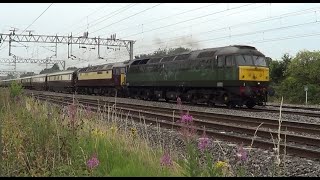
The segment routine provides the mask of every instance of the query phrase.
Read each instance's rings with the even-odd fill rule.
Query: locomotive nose
[[[265,67],[261,67],[243,66],[239,66],[239,80],[246,81],[269,81],[269,68]]]

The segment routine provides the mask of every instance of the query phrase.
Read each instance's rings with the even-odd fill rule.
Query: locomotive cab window
[[[265,57],[261,56],[243,55],[237,55],[236,57],[235,55],[236,64],[239,66],[267,66],[266,62]]]
[[[113,72],[114,72],[114,75],[120,75],[120,68],[115,68]]]
[[[190,54],[181,54],[183,55],[179,55],[175,58],[174,62],[175,61],[187,60],[190,56]]]
[[[139,64],[139,65],[146,64],[148,64],[146,63],[150,60],[148,59],[144,59],[140,61]]]
[[[257,66],[267,66],[266,59],[265,57],[259,56],[253,56],[254,65]]]
[[[248,55],[237,55],[236,57],[236,61],[238,66],[246,66],[250,65],[249,66],[253,65],[252,57]]]
[[[165,57],[160,61],[162,62],[166,62],[173,61],[176,56],[168,56],[170,57]]]
[[[225,66],[227,67],[231,67],[235,65],[234,62],[234,56],[226,56],[225,62]]]
[[[153,58],[149,60],[148,63],[148,64],[155,63],[159,63],[162,58]]]
[[[135,61],[130,65],[138,65],[141,60],[137,60]]]
[[[219,67],[223,67],[225,64],[225,57],[223,56],[218,56],[217,61],[218,68]]]

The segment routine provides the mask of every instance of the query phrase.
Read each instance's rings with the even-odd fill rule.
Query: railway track
[[[296,109],[314,111],[319,111],[320,113],[320,107],[316,108],[318,107],[310,107],[302,106],[288,105],[284,105],[281,107],[291,109]],[[271,107],[278,108],[281,106],[277,105],[270,105],[272,104],[266,106]]]
[[[291,114],[303,116],[310,117],[320,118],[320,108],[304,107],[288,106],[282,106],[282,114]],[[276,108],[278,109],[263,108],[259,107],[253,109],[243,108],[234,108],[234,110],[244,111],[251,112],[262,112],[275,113],[279,113],[279,107],[281,106],[275,105],[267,105],[267,107],[271,107]],[[196,105],[190,105],[192,106],[205,107],[209,107],[206,105],[202,104],[198,104]],[[225,109],[229,109],[223,105],[219,106],[220,105],[214,107],[216,107]],[[169,102],[165,102],[167,103],[176,104],[176,102],[170,101]],[[31,92],[36,92],[35,94],[41,93],[41,91],[33,91]],[[303,110],[308,110],[306,111],[293,111],[298,109]],[[288,109],[292,109],[293,110],[288,110]],[[98,95],[97,99],[99,97]],[[92,96],[95,97],[97,96]]]
[[[215,138],[250,145],[254,136],[259,137],[254,139],[253,147],[268,149],[274,148],[274,144],[270,136],[277,140],[277,135],[278,121],[273,119],[267,119],[248,117],[230,115],[204,112],[188,111],[193,116],[197,132],[202,133],[205,127],[207,134],[212,136]],[[302,123],[290,121],[282,121],[282,131],[286,131],[281,134],[281,138],[286,140],[287,144],[281,144],[281,150],[285,147],[288,154],[293,154],[302,157],[320,159],[320,151],[316,150],[320,148],[320,139],[288,133],[288,131],[297,132],[301,132],[311,134],[320,135],[320,125],[316,124]],[[122,103],[116,103],[116,108],[121,114],[126,115],[130,112],[130,117],[137,121],[141,121],[141,117],[145,121],[154,124],[160,123],[162,127],[175,128],[180,128],[182,125],[176,122],[180,119],[179,110],[177,109],[172,109],[142,105]],[[67,105],[73,101],[72,95],[68,94],[60,95],[44,95],[38,94],[34,96],[41,100]],[[76,102],[83,105],[88,105],[96,110],[102,107],[106,104],[113,105],[115,102],[109,102],[98,99],[81,98],[77,97]],[[256,129],[260,124],[260,129]]]
[[[282,106],[282,113],[285,114],[291,114],[303,116],[320,118],[320,108],[311,107],[295,106],[286,105]],[[280,106],[278,105],[268,105],[264,107],[262,107],[256,106],[256,108],[250,109],[243,107],[238,107],[234,108],[235,110],[253,112],[262,112],[275,113],[279,113],[279,110]],[[215,107],[225,109],[229,109],[224,105],[217,105],[213,107]],[[205,107],[208,107],[208,105],[204,104],[198,104],[193,106]],[[175,104],[177,103],[172,101],[169,103],[175,103]],[[306,110],[304,111],[295,111],[297,110]],[[269,109],[272,108],[274,109]]]
[[[303,111],[299,111],[285,110],[288,109],[292,109],[289,107],[284,106],[282,110],[282,113],[287,114],[302,115],[300,116],[314,117],[319,118],[320,116],[320,110],[313,110],[309,112]],[[266,112],[275,113],[279,113],[279,110],[280,106],[272,106],[275,107],[279,108],[277,109],[272,109],[260,108],[252,109],[248,110],[248,111],[255,112]],[[246,109],[239,109],[242,110],[247,111]],[[308,109],[302,109],[305,110],[310,110]],[[297,107],[296,109],[298,109]]]

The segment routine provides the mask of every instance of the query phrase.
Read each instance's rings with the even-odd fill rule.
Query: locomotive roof
[[[227,46],[212,48],[203,49],[199,50],[192,51],[193,56],[197,56],[204,52],[211,52],[215,54],[213,55],[220,55],[225,54],[223,55],[231,54],[235,54],[239,53],[244,54],[252,54],[261,56],[265,56],[260,52],[255,48],[256,47],[245,45],[230,45],[232,46]]]
[[[58,75],[68,74],[71,74],[75,71],[73,70],[69,70],[67,71],[63,71],[46,74],[49,76]]]
[[[112,67],[125,67],[127,65],[123,62],[116,62],[118,63],[114,63]]]
[[[0,80],[4,82],[15,80],[16,79],[8,79],[4,80]]]
[[[33,76],[25,76],[27,77],[18,78],[21,79],[29,79]]]
[[[92,66],[81,68],[77,71],[79,72],[90,72],[98,70],[103,70],[112,69],[112,67],[114,63],[107,63],[109,64],[105,64]]]
[[[146,58],[135,59],[131,61],[127,61],[130,65],[134,65],[150,63],[156,63],[163,62],[164,59],[167,59],[164,61],[175,61],[175,58],[176,60],[178,56],[183,56],[185,57],[180,57],[179,60],[182,60],[191,59],[195,60],[199,58],[211,58],[218,55],[239,54],[250,54],[259,56],[263,56],[265,55],[258,51],[255,47],[246,45],[233,45],[229,46],[219,47],[196,50],[195,50],[188,52],[179,53],[179,54],[163,56]],[[150,62],[146,62],[149,60],[150,58]],[[188,56],[185,55],[191,54]]]
[[[32,78],[39,77],[44,77],[49,73],[44,73],[46,74],[42,74],[31,76]]]

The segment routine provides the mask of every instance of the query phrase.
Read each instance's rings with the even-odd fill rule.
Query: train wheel
[[[251,109],[255,106],[255,102],[253,100],[249,100],[246,104],[247,108]]]
[[[215,105],[215,103],[211,101],[210,101],[207,103],[209,107],[214,107]]]
[[[234,102],[230,101],[227,103],[227,108],[231,109],[234,108],[236,107],[234,106],[236,106]]]
[[[193,96],[190,102],[191,105],[197,105],[197,100],[195,96]]]
[[[225,105],[226,104],[227,105],[229,101],[229,96],[226,94],[225,93],[222,97],[222,99]]]

